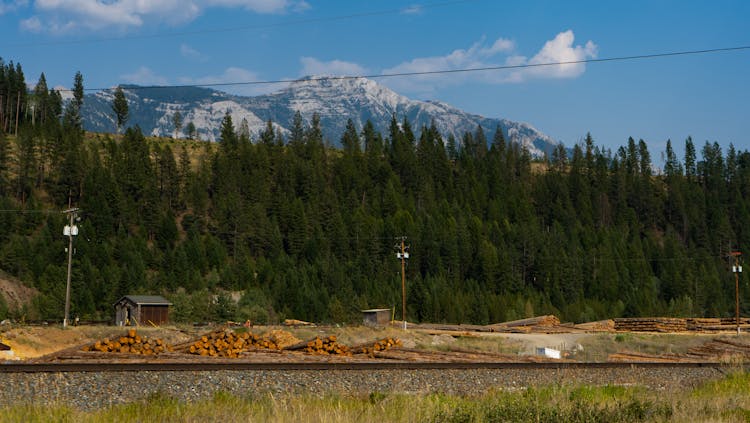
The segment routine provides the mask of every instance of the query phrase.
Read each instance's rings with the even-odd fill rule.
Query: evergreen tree
[[[115,118],[116,128],[117,134],[120,134],[121,130],[128,118],[129,108],[127,99],[121,86],[119,86],[115,89],[113,102],[112,109],[115,114]]]
[[[183,123],[183,119],[182,115],[179,110],[173,114],[172,119],[173,124],[175,129],[174,132],[174,137],[175,139],[179,138]]]

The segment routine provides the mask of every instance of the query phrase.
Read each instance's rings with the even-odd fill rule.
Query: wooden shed
[[[388,325],[391,319],[391,309],[371,309],[367,310],[362,310],[363,317],[363,321],[364,325],[369,326],[384,326]]]
[[[123,297],[114,304],[115,310],[115,325],[120,326],[131,326],[155,324],[156,325],[168,322],[169,318],[169,307],[173,304],[161,296],[137,295],[129,295]]]

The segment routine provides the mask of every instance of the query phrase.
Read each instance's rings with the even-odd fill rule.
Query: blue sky
[[[443,0],[409,1],[227,0],[0,0],[0,58],[22,63],[27,81],[34,83],[43,71],[50,86],[71,86],[74,73],[81,70],[86,88],[110,87],[122,83],[163,85],[261,81],[297,78],[308,74],[369,75],[398,72],[426,71],[614,57],[750,45],[750,2],[742,0],[692,1],[569,1]],[[629,136],[646,140],[656,161],[669,138],[680,152],[688,135],[700,146],[707,141],[749,150],[750,50],[739,51],[642,60],[399,78],[383,78],[378,81],[411,98],[441,100],[472,113],[527,122],[571,147],[590,131],[598,144],[613,148],[626,143]],[[279,85],[248,85],[223,88],[231,93],[252,94],[274,91]]]

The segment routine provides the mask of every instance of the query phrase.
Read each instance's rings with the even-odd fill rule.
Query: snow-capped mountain
[[[228,110],[237,129],[245,121],[252,137],[265,128],[267,120],[271,120],[277,129],[286,135],[297,110],[308,123],[315,112],[319,114],[326,139],[334,145],[338,145],[348,119],[352,119],[360,130],[368,119],[386,137],[391,118],[394,114],[400,122],[406,116],[417,136],[422,126],[429,126],[433,120],[445,139],[452,133],[459,142],[464,132],[473,132],[481,125],[489,141],[497,128],[502,128],[506,139],[526,146],[534,156],[540,156],[554,148],[557,142],[528,124],[497,118],[489,118],[465,112],[440,101],[417,101],[398,94],[372,80],[364,78],[343,79],[311,77],[293,82],[283,89],[272,94],[249,97],[233,95],[211,89],[192,87],[151,87],[123,86],[129,105],[129,117],[127,125],[139,125],[145,133],[157,136],[174,136],[173,116],[178,110],[181,114],[184,128],[190,121],[195,125],[199,138],[214,141],[218,138],[222,119]],[[106,90],[85,96],[83,108],[84,123],[87,130],[103,132],[115,132],[115,117],[111,106],[115,90]]]

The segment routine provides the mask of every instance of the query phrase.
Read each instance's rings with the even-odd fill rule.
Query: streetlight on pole
[[[406,300],[405,277],[405,267],[406,261],[409,257],[409,253],[406,251],[410,248],[405,245],[406,236],[402,236],[400,241],[400,245],[395,246],[399,249],[396,255],[401,262],[402,290],[402,311],[403,329],[406,330],[407,328],[406,315]]]
[[[742,271],[742,267],[739,263],[739,257],[742,253],[738,251],[735,251],[730,254],[734,257],[734,265],[732,266],[732,270],[735,275],[735,283],[736,305],[736,318],[737,334],[740,335],[740,323],[739,300],[739,275]]]
[[[64,227],[63,235],[68,237],[69,241],[67,251],[68,255],[67,272],[66,293],[64,318],[63,323],[63,327],[67,327],[69,319],[70,299],[71,279],[73,244],[73,237],[78,235],[78,229],[74,222],[80,209],[76,208],[71,208],[62,212],[68,215],[69,224]]]

